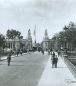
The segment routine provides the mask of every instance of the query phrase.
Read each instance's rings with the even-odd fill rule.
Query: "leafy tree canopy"
[[[70,22],[68,25],[64,26],[63,31],[59,32],[57,36],[56,34],[52,39],[53,40],[57,40],[55,41],[53,42],[58,42],[59,45],[63,45],[62,44],[67,42],[70,43],[72,43],[76,48],[76,24],[74,22]]]
[[[8,28],[6,35],[9,39],[14,39],[15,37],[19,37],[17,38],[22,39],[24,37],[20,34],[22,33],[18,31],[13,29],[9,30]]]
[[[5,42],[5,38],[1,33],[0,35],[0,47],[4,47]]]

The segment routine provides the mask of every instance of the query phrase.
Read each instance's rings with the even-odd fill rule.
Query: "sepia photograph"
[[[76,86],[76,0],[0,0],[0,86]]]

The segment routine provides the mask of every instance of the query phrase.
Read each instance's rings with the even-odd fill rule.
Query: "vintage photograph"
[[[76,86],[76,0],[0,0],[0,86]]]

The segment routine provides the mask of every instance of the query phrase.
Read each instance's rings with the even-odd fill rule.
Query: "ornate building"
[[[30,50],[32,50],[32,41],[31,32],[29,28],[28,32],[27,43],[27,48]]]
[[[5,43],[6,47],[10,49],[11,50],[15,51],[23,49],[21,50],[28,50],[26,49],[32,50],[32,40],[31,33],[30,29],[28,30],[27,39],[20,39],[17,37],[13,38],[15,39],[10,39],[6,38]]]
[[[6,48],[7,48],[14,51],[21,50],[22,49],[26,49],[27,48],[26,45],[27,47],[26,43],[27,45],[27,40],[25,39],[18,39],[18,37],[14,38],[16,39],[6,39],[5,46],[6,44]]]
[[[47,30],[46,28],[43,40],[42,45],[43,50],[47,51],[49,48],[49,39],[48,35]]]

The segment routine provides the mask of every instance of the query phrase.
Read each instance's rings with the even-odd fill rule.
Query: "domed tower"
[[[49,48],[49,39],[47,30],[46,28],[43,40],[43,50],[47,51]]]
[[[30,50],[32,50],[32,41],[31,32],[29,28],[28,32],[27,41],[27,48]]]
[[[31,32],[29,28],[28,33],[28,39],[31,39],[32,41]]]

